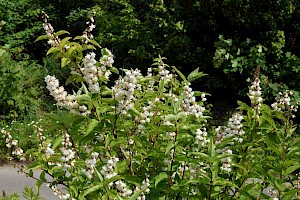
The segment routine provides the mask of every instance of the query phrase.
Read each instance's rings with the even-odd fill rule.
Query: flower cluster
[[[294,105],[291,105],[291,97],[293,94],[293,92],[291,91],[287,91],[283,93],[281,92],[279,92],[279,96],[275,98],[276,102],[271,105],[271,106],[274,110],[283,111],[297,112],[298,108],[298,106],[300,102],[298,102]],[[296,115],[292,115],[293,119],[295,116]]]
[[[243,116],[239,113],[237,112],[236,114],[235,112],[229,120],[227,127],[220,127],[216,128],[216,134],[217,132],[216,138],[217,136],[216,144],[218,144],[222,142],[223,140],[228,138],[233,137],[234,140],[240,143],[243,142],[243,138],[242,137],[244,134],[245,133],[243,129],[242,130],[243,125],[242,124]]]
[[[182,162],[179,166],[177,170],[178,170],[179,173],[182,177],[183,179],[185,172],[189,170],[189,166],[184,162]]]
[[[43,133],[44,129],[41,128],[36,125],[34,125],[34,128],[36,128],[37,139],[39,140],[39,146],[42,151],[44,151],[46,158],[48,158],[55,153],[53,149],[51,147],[51,143],[47,143],[46,140],[46,138]]]
[[[81,171],[90,179],[91,179],[94,172],[94,168],[96,164],[97,160],[96,161],[97,157],[98,159],[99,153],[95,152],[93,152],[90,157],[91,158],[85,161],[86,163],[86,169],[82,169]]]
[[[191,87],[187,86],[190,84],[184,86],[184,97],[183,102],[181,106],[181,109],[185,114],[190,115],[195,115],[198,119],[198,117],[202,117],[205,110],[205,108],[197,104],[196,99],[195,95],[194,97],[194,92],[193,92]],[[202,99],[206,100],[204,95]]]
[[[112,53],[109,49],[105,48],[104,48],[102,49],[101,50],[102,56],[100,60],[100,64],[102,65],[101,69],[102,71],[106,71],[106,67],[112,67],[112,65],[114,62],[114,57]]]
[[[39,147],[43,149],[44,148],[47,146],[45,142],[46,138],[43,134],[44,129],[41,128],[36,125],[34,125],[34,128],[36,128],[36,132],[37,138],[39,141]]]
[[[119,158],[114,156],[112,157],[107,161],[107,165],[103,166],[101,172],[102,175],[107,179],[109,179],[117,175],[117,174],[118,173],[114,172],[114,169],[116,165],[119,160]],[[112,186],[112,183],[109,185]]]
[[[176,132],[166,132],[166,134],[169,138],[174,139],[175,139],[176,135]]]
[[[59,86],[59,81],[55,78],[57,77],[48,75],[45,77],[45,81],[47,85],[47,89],[50,91],[50,95],[52,95],[55,99],[57,103],[58,106],[68,109],[71,113],[76,114],[80,114],[84,116],[88,115],[91,113],[90,112],[85,105],[80,106],[76,100],[74,95],[70,95],[65,91],[63,86]]]
[[[209,164],[205,164],[204,162],[199,162],[199,163],[193,166],[190,163],[188,168],[190,179],[191,179],[201,176],[202,176],[202,175],[207,173],[206,170],[208,170],[210,168]],[[196,160],[196,157],[195,158]]]
[[[10,149],[14,149],[12,151],[12,155],[19,157],[21,157],[20,160],[25,160],[25,158],[23,156],[23,149],[18,146],[18,141],[13,139],[10,133],[3,128],[2,128],[1,132],[2,134],[2,138],[5,138],[6,147]]]
[[[113,96],[118,102],[117,110],[119,113],[126,114],[128,110],[129,110],[134,107],[134,103],[135,99],[134,94],[135,89],[140,89],[141,85],[137,84],[137,77],[140,77],[141,75],[140,71],[138,69],[134,70],[129,70],[125,71],[125,75],[124,78],[121,78],[116,81],[115,86],[112,87]]]
[[[260,110],[262,103],[263,100],[261,96],[262,94],[260,84],[259,74],[260,72],[260,68],[259,65],[256,69],[253,82],[252,82],[250,87],[249,88],[249,93],[248,95],[251,101],[251,104],[253,108],[254,108],[256,112],[254,116],[255,118],[259,118]]]
[[[50,186],[50,184],[47,184],[47,186],[51,188],[55,196],[58,196],[59,199],[66,200],[70,199],[70,194],[68,193],[63,192],[61,189],[57,188],[57,186],[55,185]],[[73,200],[73,198],[71,199]]]
[[[45,154],[46,158],[48,158],[52,155],[56,153],[55,152],[51,147],[51,143],[50,142],[47,146],[47,148],[45,150]]]
[[[232,155],[232,150],[228,149],[224,151],[223,154],[225,155],[229,155],[226,157],[221,159],[222,163],[222,166],[220,168],[221,170],[226,172],[229,173],[232,171],[231,166],[232,161],[230,155]]]
[[[82,37],[82,41],[85,45],[86,44],[92,39],[93,39],[93,37],[92,33],[91,33],[96,26],[97,25],[92,24],[94,23],[94,17],[96,13],[94,11],[89,17],[89,21],[86,22],[86,23],[88,26],[83,33]]]
[[[43,26],[47,36],[51,37],[50,38],[48,41],[48,44],[52,46],[58,46],[60,42],[60,40],[57,35],[56,37],[55,34],[54,29],[50,23],[48,23],[48,20],[49,16],[44,12],[42,12],[42,18],[44,22]]]
[[[100,91],[100,89],[98,81],[98,71],[96,65],[95,67],[96,62],[95,58],[96,54],[92,52],[92,53],[87,54],[84,59],[84,68],[81,68],[82,74],[83,72],[83,77],[86,82],[88,85],[89,91],[91,91],[93,93],[99,93]]]
[[[149,185],[150,187],[150,182],[148,178],[147,178],[141,183],[143,184],[139,187],[138,185],[135,190],[137,192],[141,190],[146,190],[140,194],[137,198],[137,200],[146,200],[146,198],[145,194],[148,194],[150,192]]]
[[[209,143],[209,138],[208,140],[207,135],[206,128],[203,128],[203,132],[201,129],[197,129],[196,131],[195,144],[204,147],[208,144],[206,143]]]
[[[150,121],[150,117],[151,117],[155,114],[152,112],[152,108],[153,104],[152,101],[148,101],[148,106],[146,106],[142,108],[143,110],[143,112],[141,112],[141,118],[140,123],[145,124],[145,123],[149,123]]]
[[[166,69],[166,64],[162,63],[162,64],[158,66],[159,73],[161,81],[162,80],[164,80],[165,84],[166,83],[170,82],[173,76],[170,72],[170,71]]]
[[[114,183],[116,188],[119,192],[120,196],[124,197],[128,197],[129,196],[133,193],[131,189],[128,189],[126,185],[122,180],[119,180]]]
[[[66,172],[67,170],[67,169],[74,166],[74,161],[75,163],[74,157],[75,159],[75,153],[72,149],[72,142],[70,140],[70,135],[66,133],[63,138],[62,142],[60,143],[64,146],[60,148],[60,149],[62,153],[61,159],[63,168]]]

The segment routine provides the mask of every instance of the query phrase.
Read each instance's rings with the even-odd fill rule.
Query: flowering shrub
[[[111,51],[103,47],[101,58],[92,51],[101,46],[93,38],[91,32],[94,27],[92,15],[83,36],[74,37],[81,43],[72,41],[69,36],[60,40],[59,36],[68,32],[62,30],[56,33],[46,20],[44,26],[47,34],[36,39],[47,39],[52,46],[46,54],[54,54],[61,59],[61,67],[68,67],[71,72],[66,84],[72,83],[79,88],[70,95],[55,76],[45,76],[47,87],[61,111],[49,114],[49,118],[53,119],[53,123],[38,129],[39,146],[27,151],[22,157],[35,159],[28,167],[30,176],[32,170],[42,169],[37,186],[46,183],[60,199],[216,199],[251,199],[270,198],[291,199],[297,196],[299,181],[297,171],[300,167],[299,158],[300,149],[299,138],[295,133],[296,125],[292,123],[293,112],[297,111],[297,105],[292,105],[289,92],[278,97],[272,107],[263,104],[262,93],[259,84],[259,67],[256,72],[249,93],[252,106],[239,102],[238,111],[232,115],[226,126],[212,127],[209,123],[210,119],[206,106],[206,93],[192,90],[191,82],[205,75],[197,69],[192,72],[186,77],[175,67],[167,65],[162,57],[154,59],[154,64],[148,70],[147,75],[143,75],[138,69],[117,69],[113,67],[114,57]],[[110,81],[112,73],[119,75],[116,81]],[[49,138],[44,136],[48,132],[57,137]],[[54,178],[50,181],[45,178],[46,173]],[[44,20],[49,16],[44,15]]]

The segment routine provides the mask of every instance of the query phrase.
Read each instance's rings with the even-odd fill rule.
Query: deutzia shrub
[[[215,127],[210,125],[210,119],[206,103],[206,93],[192,90],[191,82],[205,75],[197,69],[185,77],[176,67],[167,65],[162,57],[154,59],[154,63],[145,76],[137,69],[116,69],[113,65],[113,53],[104,47],[101,56],[96,54],[96,47],[102,47],[90,37],[82,36],[60,39],[59,36],[68,32],[60,31],[55,34],[52,30],[51,35],[40,36],[37,40],[54,38],[59,43],[50,48],[47,54],[54,54],[61,59],[61,66],[70,68],[70,73],[67,82],[76,85],[79,89],[71,94],[65,91],[56,78],[50,75],[45,78],[50,94],[56,99],[59,112],[47,114],[54,124],[46,124],[44,128],[56,138],[42,138],[40,147],[26,151],[25,158],[34,158],[33,163],[27,166],[26,170],[39,169],[43,171],[37,184],[47,183],[61,199],[227,199],[267,199],[272,197],[267,190],[273,190],[273,198],[291,199],[297,196],[297,177],[292,173],[300,169],[299,156],[299,136],[295,135],[296,127],[291,120],[291,113],[297,110],[294,104],[285,103],[285,109],[280,109],[282,100],[277,99],[273,109],[263,103],[259,86],[259,71],[255,74],[255,78],[249,92],[252,106],[239,102],[238,112],[234,113],[226,126]],[[112,72],[119,77],[114,81],[108,77]],[[45,173],[53,177],[51,181],[45,178]],[[89,25],[94,21],[90,18]],[[92,31],[93,26],[86,31]]]

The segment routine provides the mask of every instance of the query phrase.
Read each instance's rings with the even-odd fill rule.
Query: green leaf
[[[73,74],[69,76],[65,84],[66,85],[67,85],[75,81],[76,82],[84,82],[84,78],[81,76],[77,74]]]
[[[142,192],[144,192],[147,188],[137,191],[133,192],[135,193],[127,200],[135,200],[140,196]]]
[[[237,188],[239,187],[235,185],[234,182],[223,179],[221,180],[216,180],[214,183],[214,185],[227,186],[236,187]]]
[[[104,185],[100,184],[95,186],[94,186],[86,191],[83,195],[83,197],[87,196],[89,194],[97,191],[101,189],[103,186]]]
[[[64,34],[71,34],[69,32],[64,30],[61,30],[57,32],[53,35],[56,37]]]
[[[200,157],[204,159],[208,159],[210,157],[206,154],[201,152],[192,152],[187,155],[194,155]]]
[[[282,196],[281,200],[289,200],[293,199],[294,196],[295,198],[295,194],[300,191],[300,190],[292,190],[287,192]]]
[[[131,108],[128,112],[128,113],[133,115],[134,116],[140,116],[140,114],[137,109],[133,108]]]
[[[51,37],[47,35],[42,35],[38,37],[34,42],[40,41],[41,40],[50,39]]]
[[[90,102],[91,101],[91,97],[87,94],[82,94],[84,95],[77,95],[75,98],[77,101],[85,103],[83,102]]]
[[[119,73],[118,69],[114,67],[110,67],[110,71],[116,74],[120,74]]]
[[[74,192],[76,198],[78,195],[78,190],[76,186],[72,185],[69,186],[70,189],[72,189],[70,190]]]
[[[101,48],[100,44],[94,40],[89,40],[89,44],[90,43],[100,48]]]
[[[201,77],[208,75],[203,73],[204,72],[197,72],[199,71],[199,67],[196,69],[188,75],[187,79],[190,83],[191,82],[200,78]]]
[[[118,175],[116,176],[115,176],[109,179],[104,181],[103,185],[106,186],[110,183],[113,182],[117,181],[118,180],[122,179],[122,177]]]
[[[271,117],[263,115],[263,116],[260,117],[259,121],[259,125],[260,125],[265,121],[269,123],[272,127],[275,127],[275,122]]]
[[[172,66],[172,67],[184,81],[187,81],[186,77],[174,66]]]
[[[56,52],[60,52],[61,50],[61,48],[59,47],[52,47],[47,51],[46,55],[48,55]]]
[[[100,182],[103,183],[103,176],[102,176],[100,172],[99,174],[99,171],[95,168],[96,173],[98,178],[99,178]]]
[[[159,92],[159,96],[161,96],[163,92],[164,88],[164,80],[162,79],[161,81],[160,79],[158,91]]]
[[[136,176],[127,175],[123,177],[125,178],[123,179],[125,179],[127,183],[132,183],[137,186],[139,186],[141,183],[142,182],[141,179],[140,179]]]
[[[42,171],[40,175],[40,179],[43,181],[46,181],[45,176],[46,172],[45,174],[45,171]]]
[[[68,58],[63,57],[61,60],[61,66],[62,68],[66,66],[70,61],[70,59]]]
[[[94,130],[95,127],[98,126],[99,122],[97,121],[99,120],[93,119],[89,122],[85,135],[87,135]]]
[[[77,36],[73,39],[76,40],[82,40],[84,38],[81,36]]]
[[[285,170],[284,171],[284,175],[289,175],[293,172],[299,169],[300,169],[300,164],[296,164],[298,165],[294,165],[289,167]]]
[[[240,106],[236,109],[242,110],[244,110],[248,111],[252,109],[252,108],[245,103],[241,101],[237,101],[237,104]]]
[[[61,144],[62,140],[62,139],[61,135],[60,137],[57,137],[52,145],[52,148],[53,150],[57,148],[57,146]]]
[[[175,143],[171,142],[167,145],[165,152],[165,155],[168,155],[170,151],[175,145]]]
[[[166,172],[161,172],[161,173],[157,175],[154,179],[155,179],[155,189],[159,183],[163,180],[168,178],[168,176]]]
[[[102,96],[106,96],[110,95],[111,97],[112,93],[112,90],[108,87],[105,85],[101,85],[100,89],[101,88],[100,92],[101,90],[101,94]]]
[[[64,46],[72,37],[67,37],[63,39],[59,44],[59,45],[62,49]]]
[[[26,170],[31,169],[36,169],[41,167],[42,165],[38,162],[34,162],[26,166],[25,170],[26,168]]]

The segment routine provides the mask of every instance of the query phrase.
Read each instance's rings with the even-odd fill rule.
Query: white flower
[[[140,85],[136,84],[137,80],[136,78],[141,76],[141,75],[140,71],[136,69],[137,70],[129,70],[125,71],[125,75],[124,77],[117,80],[115,84],[116,85],[112,87],[112,92],[114,97],[118,102],[117,111],[123,114],[127,114],[127,111],[133,108],[135,99],[134,94],[135,89],[139,87],[139,86]]]
[[[87,54],[84,59],[84,68],[81,68],[81,72],[82,70],[84,80],[87,82],[89,89],[92,93],[96,93],[100,92],[100,89],[98,81],[98,71],[96,65],[95,67],[96,62],[95,58],[96,54],[92,52],[92,53]]]
[[[263,98],[262,100],[261,93],[262,95],[260,84],[260,80],[257,76],[252,83],[252,84],[249,88],[249,97],[251,101],[252,106],[256,111],[255,115],[254,117],[258,118],[260,113],[260,109],[262,104]]]
[[[195,144],[197,145],[201,145],[199,146],[205,147],[208,142],[209,144],[209,138],[208,140],[207,135],[206,128],[203,128],[203,132],[201,129],[197,129],[196,131]]]
[[[203,112],[205,111],[205,108],[197,104],[196,99],[194,96],[194,92],[193,92],[191,87],[187,86],[191,83],[188,83],[188,84],[184,86],[184,94],[185,98],[184,98],[180,108],[185,114],[190,115],[195,115],[197,118],[203,116]],[[203,98],[201,99],[206,101],[205,94],[203,94],[202,96]]]

